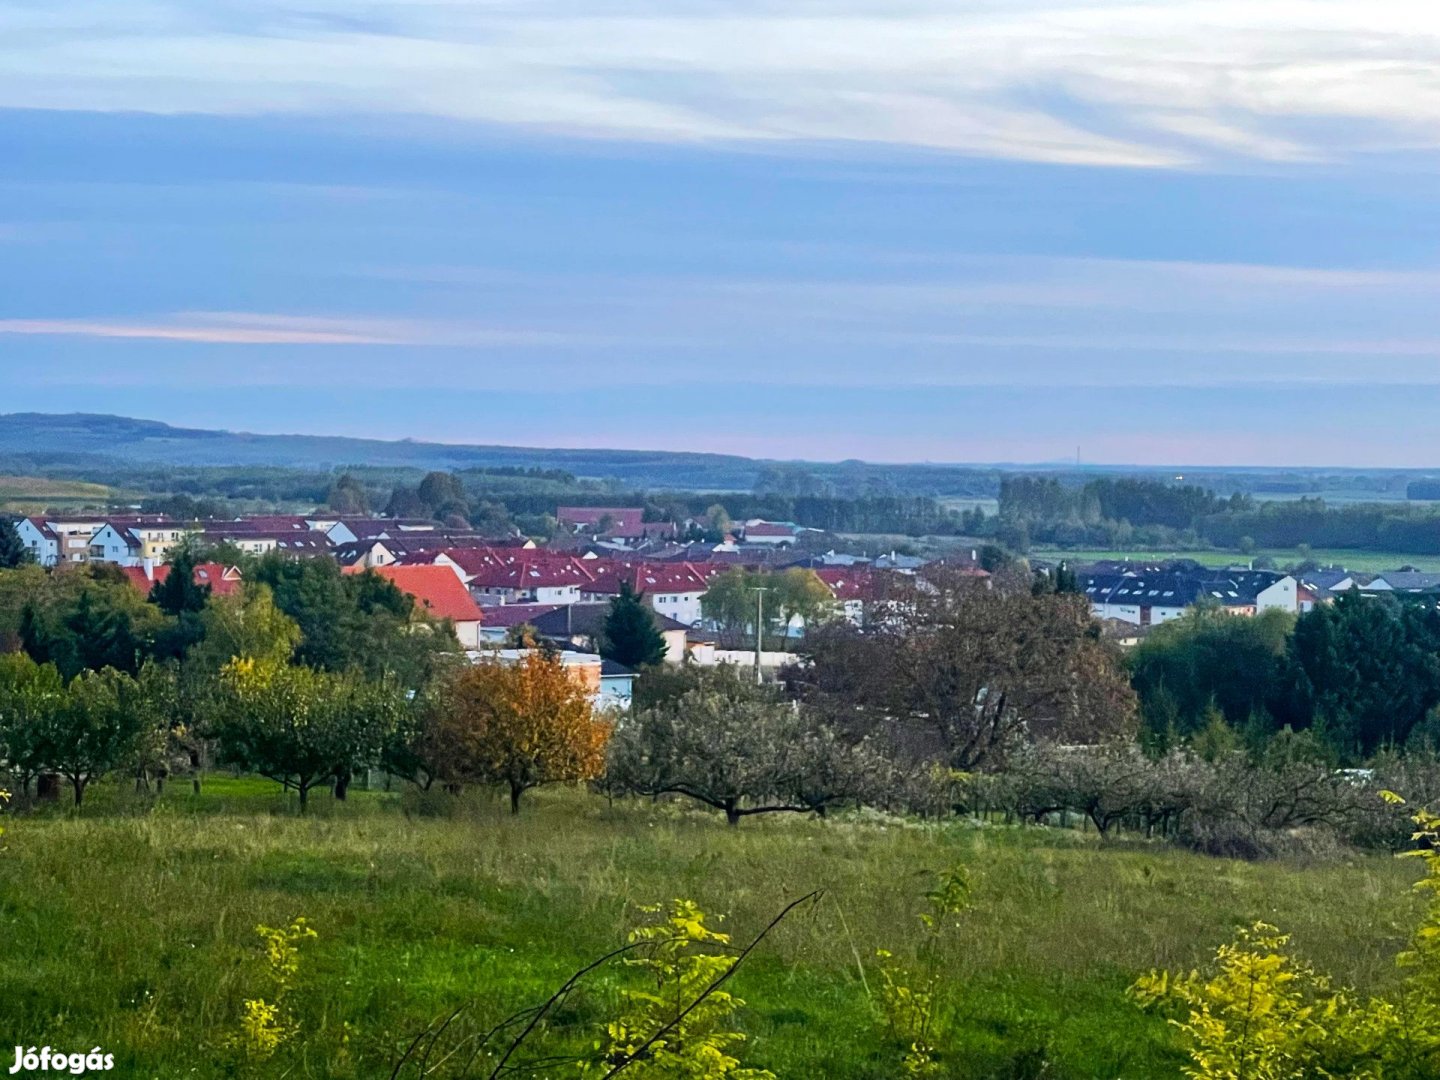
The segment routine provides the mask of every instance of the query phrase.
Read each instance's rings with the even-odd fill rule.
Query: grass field
[[[75,508],[109,505],[117,495],[110,488],[99,484],[34,477],[0,475],[0,509],[20,513],[35,513],[51,508]]]
[[[1032,558],[1052,560],[1062,557],[1081,562],[1128,559],[1144,561],[1155,561],[1185,558],[1210,566],[1243,565],[1255,557],[1270,556],[1279,567],[1299,562],[1302,556],[1294,549],[1260,549],[1249,555],[1223,551],[1099,550],[1063,550],[1036,545],[1031,551]],[[1409,555],[1361,550],[1314,549],[1308,558],[1322,565],[1340,565],[1354,572],[1373,573],[1408,565],[1425,570],[1440,570],[1440,556]]]
[[[216,779],[199,798],[175,786],[151,809],[116,787],[101,788],[80,816],[59,809],[9,819],[0,863],[0,1035],[5,1043],[112,1052],[121,1077],[384,1077],[409,1037],[463,1002],[475,1002],[475,1024],[543,1000],[573,969],[622,942],[640,904],[692,897],[744,942],[790,900],[816,888],[826,895],[780,926],[733,981],[750,1038],[744,1057],[788,1080],[886,1080],[897,1075],[900,1048],[886,1039],[872,1001],[877,947],[913,961],[918,911],[937,871],[962,862],[974,882],[974,908],[942,946],[947,1077],[1177,1077],[1180,1068],[1163,1021],[1137,1012],[1122,996],[1133,976],[1153,966],[1189,968],[1240,925],[1262,918],[1294,932],[1296,950],[1350,984],[1373,990],[1397,978],[1393,960],[1418,909],[1407,887],[1417,874],[1409,864],[1378,856],[1320,865],[1220,862],[1137,840],[1101,844],[1077,832],[952,824],[928,827],[876,820],[751,820],[733,831],[714,816],[665,805],[616,805],[577,791],[541,791],[515,820],[496,802],[478,798],[455,817],[419,816],[395,795],[357,792],[346,805],[323,800],[303,819],[268,782]],[[263,992],[256,924],[279,926],[304,915],[320,936],[305,948],[293,1004],[302,1032],[266,1065],[236,1064],[224,1041],[236,1030],[242,999]],[[542,1049],[552,1052],[588,1047],[613,1007],[617,971],[566,1004]]]

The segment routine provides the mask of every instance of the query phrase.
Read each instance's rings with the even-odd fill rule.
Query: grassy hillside
[[[943,945],[943,1012],[956,1034],[944,1075],[958,1077],[1174,1077],[1180,1071],[1164,1022],[1138,1013],[1122,996],[1133,976],[1149,967],[1199,964],[1238,925],[1262,918],[1294,931],[1296,949],[1343,980],[1369,990],[1396,979],[1393,957],[1416,913],[1411,865],[1381,856],[1328,865],[1232,864],[1137,841],[1100,847],[1093,837],[1070,832],[850,821],[754,820],[732,831],[714,817],[651,804],[613,806],[580,792],[540,792],[517,820],[482,799],[457,818],[409,816],[396,796],[358,792],[345,806],[323,801],[307,820],[292,815],[273,784],[216,780],[199,799],[175,787],[143,814],[117,787],[102,789],[80,818],[62,812],[9,819],[0,868],[0,913],[5,928],[0,983],[9,1043],[112,1051],[119,1076],[381,1077],[412,1034],[464,1002],[475,1002],[474,1024],[490,1022],[542,999],[576,967],[616,946],[635,923],[636,905],[692,897],[744,942],[789,900],[820,887],[826,896],[782,925],[733,981],[750,1041],[744,1056],[787,1080],[890,1080],[901,1050],[884,1036],[874,1004],[877,947],[913,961],[920,897],[940,870],[962,862],[974,882],[974,908]],[[280,926],[306,917],[320,936],[305,948],[292,1001],[302,1033],[270,1063],[226,1072],[243,999],[264,992],[257,924]],[[584,1050],[613,1008],[617,970],[568,1001],[542,1046],[546,1053]]]

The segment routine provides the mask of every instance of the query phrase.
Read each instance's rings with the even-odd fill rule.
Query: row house
[[[24,517],[16,527],[22,541],[38,563],[45,566],[91,562],[107,562],[125,566],[140,566],[148,560],[155,563],[164,562],[170,551],[196,530],[195,526],[158,517],[111,518],[107,517],[46,517]]]
[[[1297,579],[1283,573],[1268,571],[1228,571],[1173,569],[1142,573],[1094,574],[1082,578],[1079,587],[1090,603],[1095,617],[1141,626],[1157,625],[1179,618],[1194,606],[1210,606],[1238,615],[1254,615],[1266,610],[1299,611],[1300,600]]]
[[[582,590],[581,599],[591,601],[608,600],[619,594],[624,583],[645,600],[655,612],[686,626],[696,626],[703,618],[701,599],[709,587],[710,580],[727,569],[724,565],[598,559],[584,564],[593,581]]]
[[[521,603],[570,604],[581,601],[585,589],[595,582],[589,566],[600,561],[521,548],[448,548],[435,555],[432,561],[450,568],[484,606]]]

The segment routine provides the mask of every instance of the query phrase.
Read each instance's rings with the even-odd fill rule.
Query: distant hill
[[[879,492],[918,494],[991,494],[997,485],[994,469],[959,466],[872,465],[856,461],[836,463],[776,462],[727,454],[599,449],[553,449],[304,435],[265,435],[176,427],[162,422],[101,414],[0,413],[0,471],[24,473],[62,469],[82,474],[98,466],[263,466],[325,471],[354,466],[452,470],[472,468],[532,468],[564,470],[579,477],[614,481],[636,489],[751,490],[766,469],[802,471],[819,479],[840,482],[847,488],[870,487]]]

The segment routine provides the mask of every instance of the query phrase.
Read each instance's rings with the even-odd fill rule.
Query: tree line
[[[1067,485],[1055,476],[1012,476],[1001,479],[999,517],[992,522],[993,534],[1014,550],[1024,551],[1035,542],[1074,547],[1189,546],[1249,550],[1256,547],[1365,549],[1410,554],[1440,554],[1440,515],[1434,507],[1392,502],[1329,506],[1320,498],[1307,497],[1291,500],[1257,501],[1250,495],[1237,493],[1225,499],[1202,487],[1137,478],[1099,478],[1080,485]]]

